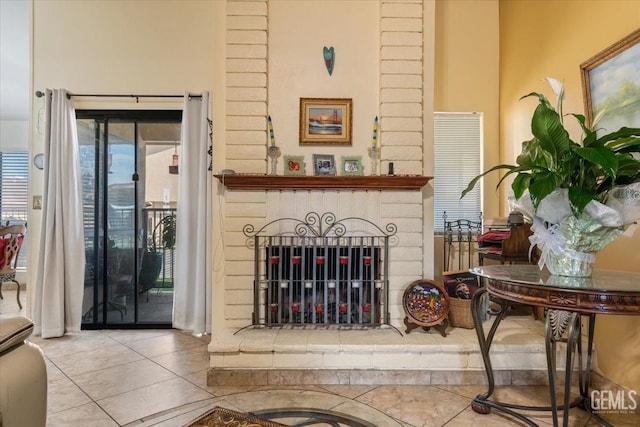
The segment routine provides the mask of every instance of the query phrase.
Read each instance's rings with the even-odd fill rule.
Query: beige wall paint
[[[335,154],[337,163],[342,155],[362,155],[366,174],[371,171],[366,150],[371,143],[374,118],[378,113],[379,6],[377,2],[343,1],[322,1],[310,2],[270,1],[269,6],[268,87],[269,95],[268,110],[274,122],[274,129],[277,144],[285,154],[306,155],[307,173],[312,174],[311,153]],[[351,146],[299,145],[299,101],[301,97],[334,98],[351,98],[353,102],[353,138]],[[335,48],[335,64],[332,76],[327,72],[323,60],[323,50],[325,46]],[[277,170],[282,173],[282,160]]]
[[[434,111],[455,112],[482,112],[484,117],[484,153],[483,164],[485,169],[499,162],[499,54],[499,31],[498,0],[474,1],[476,2],[438,0],[436,4],[436,46],[434,100]],[[498,180],[498,176],[489,176],[484,179],[483,192],[483,218],[492,218],[506,214],[500,210],[500,199],[495,189]]]
[[[500,72],[501,161],[512,163],[520,149],[520,143],[531,137],[529,121],[536,103],[535,99],[517,100],[532,91],[539,91],[553,99],[553,93],[543,79],[548,76],[564,80],[566,92],[564,107],[565,112],[584,113],[579,67],[581,63],[628,34],[640,26],[640,1],[571,1],[500,1],[500,49],[501,53]],[[640,369],[637,362],[640,358],[640,318],[598,316],[596,329],[597,368],[610,380],[635,390],[640,390]],[[640,272],[640,233],[636,232],[631,238],[620,238],[600,253],[597,258],[596,267]],[[574,139],[578,139],[577,127],[571,127],[570,132]]]
[[[467,2],[460,1],[438,0],[435,5],[435,58],[434,111],[451,112],[482,112],[484,117],[484,131],[483,170],[498,163],[500,150],[499,139],[499,27],[498,0]],[[496,175],[485,177],[483,188],[483,215],[486,219],[507,214],[496,189],[499,177]],[[443,267],[443,240],[441,236],[434,236],[434,279],[440,280]],[[453,259],[451,265],[457,267],[457,261]]]
[[[155,1],[152,8],[149,2],[126,2],[104,1],[81,2],[71,1],[37,1],[33,3],[33,49],[32,53],[33,75],[32,86],[36,91],[48,88],[64,88],[75,93],[116,93],[181,94],[187,91],[211,90],[213,83],[213,1]],[[74,102],[77,109],[86,108],[109,109],[182,109],[181,100],[154,102],[110,99],[76,98]],[[28,218],[30,242],[38,242],[40,238],[41,211],[30,210]],[[29,244],[28,265],[28,283],[34,283],[39,253],[39,244]],[[35,169],[30,176],[29,196],[42,194],[43,172]],[[31,126],[30,152],[43,152],[43,136]],[[37,123],[38,114],[43,108],[43,98],[32,98],[32,123]],[[194,28],[198,31],[185,31]]]

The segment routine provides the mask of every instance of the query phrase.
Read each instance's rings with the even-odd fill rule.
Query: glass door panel
[[[82,180],[83,213],[85,248],[85,272],[83,310],[83,324],[89,322],[98,322],[100,311],[104,304],[105,265],[103,261],[107,244],[103,226],[104,220],[104,186],[105,162],[101,161],[104,148],[104,123],[99,123],[92,120],[77,120],[80,165]]]
[[[177,175],[169,173],[167,157],[177,154],[180,128],[180,111],[174,113],[168,124],[165,116],[153,121],[153,112],[89,112],[77,111],[83,191],[86,259],[83,325],[85,329],[116,327],[169,327],[171,323],[173,299],[173,247],[164,243],[165,228],[171,227],[175,214],[177,195]]]
[[[108,243],[106,250],[107,282],[107,323],[133,323],[135,319],[135,284],[137,248],[136,235],[136,186],[133,178],[136,171],[135,138],[135,123],[115,122],[109,122],[107,140],[107,166],[105,199],[107,207],[106,212],[106,228]]]

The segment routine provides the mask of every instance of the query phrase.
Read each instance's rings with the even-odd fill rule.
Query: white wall
[[[0,151],[28,151],[29,129],[30,70],[30,1],[1,1],[0,6]]]
[[[29,124],[28,120],[3,120],[0,124],[0,151],[27,151],[30,131],[29,128]]]

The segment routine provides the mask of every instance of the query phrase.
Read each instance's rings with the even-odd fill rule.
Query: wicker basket
[[[451,326],[472,329],[474,328],[474,324],[471,311],[471,299],[463,299],[454,297],[450,297],[450,308],[448,316]]]

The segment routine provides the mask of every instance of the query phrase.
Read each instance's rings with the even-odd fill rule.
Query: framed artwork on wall
[[[306,175],[305,167],[304,156],[284,155],[283,159],[284,161],[284,175]]]
[[[592,126],[597,117],[596,128],[608,133],[625,126],[630,127],[640,127],[640,71],[640,28],[594,56],[580,65],[587,123]]]
[[[340,174],[348,176],[363,175],[362,156],[341,156],[341,169]]]
[[[327,176],[336,175],[335,159],[334,155],[324,154],[313,154],[313,163],[314,175]]]
[[[352,98],[300,98],[300,144],[329,144],[350,145],[352,141]]]

